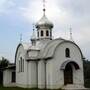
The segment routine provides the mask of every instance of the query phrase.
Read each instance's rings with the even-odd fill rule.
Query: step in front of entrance
[[[84,86],[80,85],[75,85],[69,84],[62,87],[63,90],[90,90],[90,89],[86,89]]]

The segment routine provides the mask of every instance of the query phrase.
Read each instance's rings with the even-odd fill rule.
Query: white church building
[[[68,40],[60,38],[53,39],[52,36],[52,31],[54,26],[52,22],[48,20],[45,13],[45,9],[43,9],[43,15],[42,17],[35,25],[37,32],[37,38],[35,35],[35,31],[33,28],[33,34],[31,38],[31,43],[20,43],[17,47],[15,55],[15,63],[16,69],[15,67],[16,77],[14,84],[11,79],[13,68],[4,70],[4,75],[3,82],[4,86],[9,86],[11,85],[26,88],[36,88],[45,89],[43,88],[50,89],[69,88],[71,87],[76,89],[83,88],[84,88],[84,83],[83,64],[83,55],[80,48],[79,47],[76,43],[70,40]]]

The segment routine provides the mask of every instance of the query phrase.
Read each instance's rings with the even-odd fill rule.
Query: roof
[[[39,59],[44,59],[53,58],[56,48],[60,45],[64,43],[68,43],[67,42],[75,45],[75,47],[76,45],[79,50],[81,54],[81,55],[83,59],[83,55],[79,47],[78,48],[78,44],[77,46],[74,42],[60,38],[56,38],[58,39],[50,40],[41,40],[37,41],[35,46],[30,45],[30,43],[25,43],[19,44],[16,51],[15,59],[16,61],[16,57],[19,46],[21,46],[22,45],[25,51],[26,56],[25,54],[27,60],[27,58],[30,59],[36,60]],[[31,54],[31,52],[32,54],[34,50],[35,54],[36,55]],[[30,52],[30,53],[30,57],[29,54],[26,53]]]
[[[15,63],[10,63],[8,66],[3,69],[3,70],[10,69],[15,69],[16,68]]]
[[[58,38],[60,39],[55,39],[50,41],[50,42],[47,43],[47,45],[44,45],[46,46],[42,49],[41,50],[39,54],[39,57],[42,58],[51,58],[53,56],[56,46],[60,43],[64,41],[64,39]]]
[[[46,15],[42,15],[44,16],[36,23],[36,28],[40,27],[41,26],[45,26],[43,25],[48,26],[52,28],[53,28],[53,23],[47,19],[49,18],[46,17]]]

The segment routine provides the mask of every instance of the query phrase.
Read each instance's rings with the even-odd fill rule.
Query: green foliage
[[[2,57],[2,60],[0,60],[0,69],[2,69],[8,66],[9,62],[6,58]]]
[[[1,85],[0,90],[46,90],[44,89],[39,89],[35,88],[29,89],[31,88],[25,88],[13,87],[8,88],[10,87],[2,87]],[[62,90],[60,89],[51,89],[52,90]],[[47,90],[51,90],[50,89],[46,89]]]
[[[86,60],[83,61],[84,63],[83,62],[84,66],[84,75],[85,87],[90,88],[90,61]]]

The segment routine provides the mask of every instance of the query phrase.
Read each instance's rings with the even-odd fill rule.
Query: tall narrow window
[[[50,31],[50,36],[52,39],[52,31]]]
[[[70,57],[70,52],[69,48],[66,48],[65,53],[66,57],[70,58],[68,57]]]
[[[47,29],[46,34],[46,36],[49,36],[49,31]]]
[[[45,35],[44,34],[42,30],[41,32],[41,36]]]
[[[20,70],[22,73],[22,57],[20,58],[21,62],[21,70]]]
[[[39,30],[37,34],[38,34],[38,38],[39,36]]]
[[[19,59],[19,72],[20,72],[21,68],[20,70],[21,64],[20,63],[21,63]]]
[[[22,66],[23,70],[22,70],[24,73],[24,58],[23,61],[22,65],[23,64]]]

